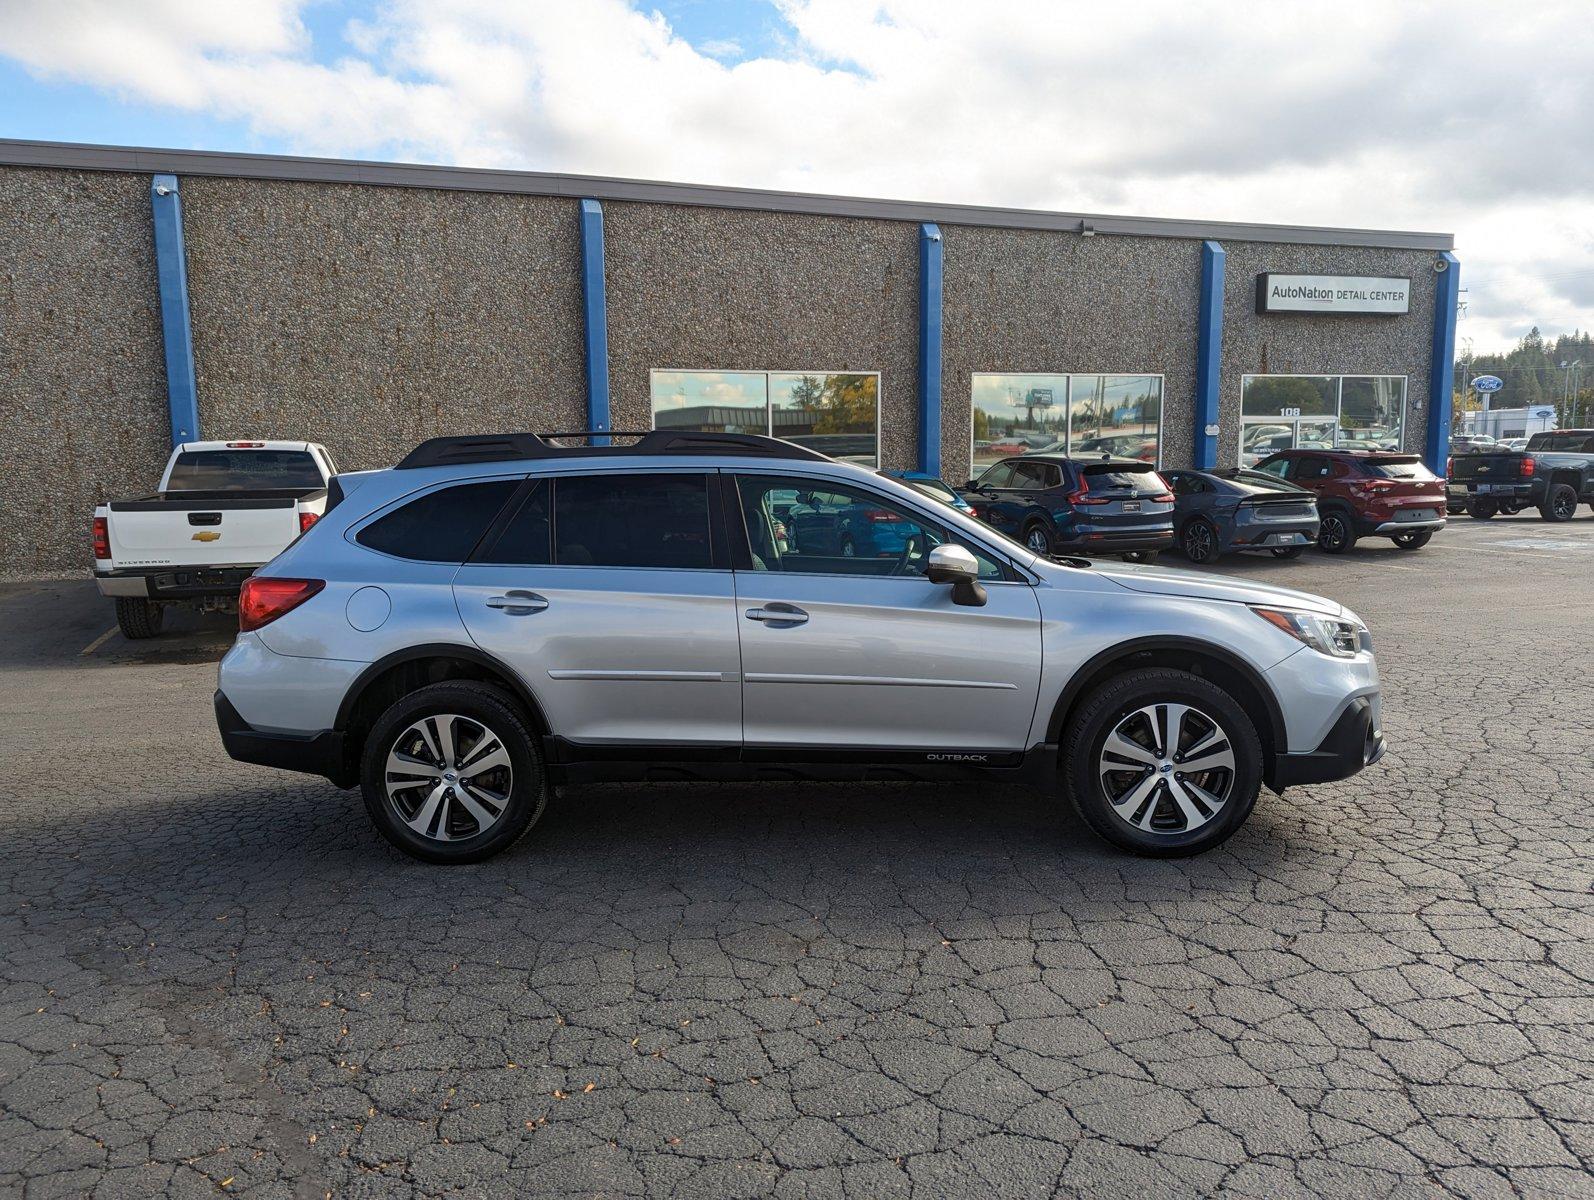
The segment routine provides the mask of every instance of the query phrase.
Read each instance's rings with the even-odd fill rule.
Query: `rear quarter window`
[[[516,480],[494,480],[443,487],[410,501],[365,526],[356,536],[356,542],[379,552],[406,559],[431,562],[463,563],[520,483]]]

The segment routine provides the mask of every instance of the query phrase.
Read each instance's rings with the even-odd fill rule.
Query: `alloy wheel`
[[[1187,527],[1184,534],[1185,550],[1187,556],[1191,561],[1199,564],[1206,563],[1212,557],[1213,543],[1213,535],[1211,529],[1203,521],[1196,521]]]
[[[508,809],[513,786],[513,770],[507,749],[498,735],[477,719],[457,714],[441,714],[424,716],[406,727],[394,740],[386,760],[384,779],[388,802],[401,821],[420,836],[442,843],[476,837],[496,825]]]
[[[1575,515],[1578,499],[1575,491],[1569,488],[1558,489],[1552,501],[1553,512],[1558,519],[1565,520],[1569,519]]]
[[[1319,541],[1323,548],[1332,551],[1336,551],[1342,546],[1345,539],[1345,532],[1343,520],[1335,514],[1322,517],[1319,535]]]
[[[1043,526],[1037,525],[1029,530],[1025,538],[1025,545],[1029,550],[1038,555],[1048,554],[1050,550],[1050,539]]]
[[[1182,835],[1206,825],[1219,814],[1235,785],[1236,761],[1229,735],[1214,718],[1194,706],[1169,702],[1139,708],[1122,717],[1106,737],[1098,757],[1097,774],[1103,792],[1119,819],[1144,832]]]

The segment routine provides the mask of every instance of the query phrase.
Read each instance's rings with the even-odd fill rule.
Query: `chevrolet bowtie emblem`
[[[221,535],[218,531],[204,530],[192,534],[192,540],[200,542],[211,542],[219,539]]]

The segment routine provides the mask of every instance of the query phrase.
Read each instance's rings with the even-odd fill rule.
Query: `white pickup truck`
[[[300,441],[185,442],[174,449],[155,495],[98,505],[93,518],[94,575],[101,594],[114,598],[119,628],[130,639],[153,637],[160,631],[165,607],[177,603],[205,611],[234,611],[243,579],[277,555],[326,511],[328,485],[337,469],[324,446]]]

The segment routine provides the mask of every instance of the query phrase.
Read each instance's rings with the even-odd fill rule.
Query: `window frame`
[[[1403,373],[1343,371],[1339,372],[1295,372],[1248,372],[1241,375],[1239,425],[1234,462],[1244,469],[1245,431],[1248,425],[1269,424],[1286,425],[1290,427],[1292,443],[1297,442],[1300,424],[1333,420],[1333,438],[1329,450],[1343,449],[1340,441],[1344,399],[1344,384],[1347,379],[1401,380],[1400,447],[1392,453],[1404,453],[1408,430],[1407,421],[1411,410],[1410,375]],[[1334,381],[1334,411],[1332,415],[1309,414],[1292,417],[1273,415],[1247,416],[1244,407],[1245,386],[1253,379],[1328,379]],[[1314,449],[1292,445],[1289,449]]]
[[[765,435],[791,441],[774,433],[773,422],[774,407],[771,396],[771,377],[775,375],[824,376],[840,375],[871,376],[875,379],[874,461],[872,465],[876,470],[882,467],[882,433],[884,398],[883,375],[882,370],[827,369],[817,370],[782,368],[689,368],[655,367],[649,369],[649,390],[650,428],[657,430],[658,411],[654,406],[654,379],[660,373],[682,375],[708,375],[713,374],[762,375],[764,380]],[[793,440],[793,445],[804,445]]]
[[[1154,379],[1158,381],[1158,418],[1156,424],[1157,454],[1152,466],[1160,471],[1164,454],[1164,440],[1162,436],[1167,400],[1167,378],[1165,372],[1108,370],[1088,371],[1020,371],[979,370],[970,372],[970,411],[969,459],[970,479],[974,478],[975,455],[973,414],[975,410],[974,391],[975,379],[980,376],[999,376],[1015,379],[1062,379],[1066,381],[1063,423],[1063,455],[1070,457],[1074,455],[1072,420],[1074,401],[1074,380],[1088,378],[1105,378]]]

